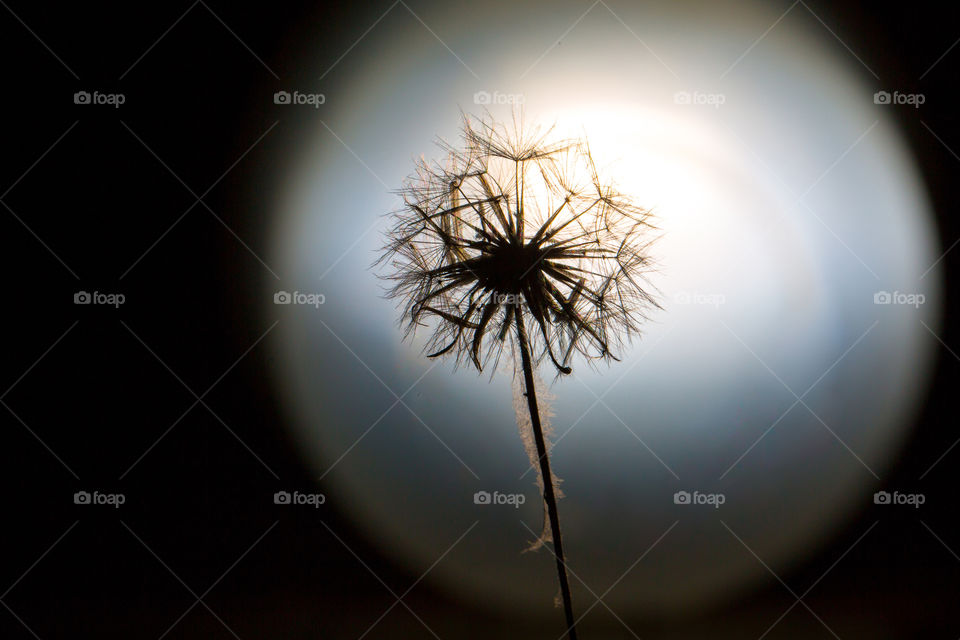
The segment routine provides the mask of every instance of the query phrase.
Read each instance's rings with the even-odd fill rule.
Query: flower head
[[[479,368],[497,362],[519,319],[530,338],[535,360],[549,358],[560,373],[570,373],[570,360],[576,351],[589,359],[610,359],[637,332],[649,309],[658,307],[646,275],[650,272],[651,214],[613,186],[601,181],[585,140],[550,141],[552,130],[524,132],[518,123],[511,134],[488,119],[474,122],[464,115],[461,147],[440,143],[447,156],[445,165],[421,160],[400,191],[405,207],[396,214],[381,261],[391,268],[385,277],[394,283],[387,295],[400,299],[407,333],[429,329],[428,357],[450,354]]]

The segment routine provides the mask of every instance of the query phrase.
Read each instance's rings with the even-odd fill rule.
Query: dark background
[[[279,89],[328,90],[319,77],[390,5],[386,2],[358,8],[310,3],[195,3],[49,5],[12,0],[0,9],[0,39],[8,45],[3,65],[4,112],[0,223],[7,325],[2,376],[3,552],[0,563],[0,638],[358,638],[418,578],[394,567],[331,509],[290,509],[272,504],[275,490],[322,491],[303,464],[281,420],[270,350],[257,342],[274,321],[263,314],[262,292],[278,281],[263,264],[279,175],[274,160],[297,141],[302,122],[271,99]],[[876,521],[880,521],[802,600],[841,637],[957,638],[960,628],[955,612],[960,574],[960,532],[955,493],[960,447],[947,454],[922,481],[918,479],[959,437],[953,408],[960,358],[941,347],[932,389],[913,437],[884,485],[927,495],[922,509],[867,509],[828,548],[783,579],[800,596]],[[954,181],[960,168],[960,139],[955,82],[960,66],[960,47],[950,51],[921,81],[920,77],[960,36],[960,11],[937,3],[808,3],[813,10],[881,77],[880,85],[927,96],[921,109],[896,108],[932,193],[944,250],[960,237]],[[795,601],[788,589],[771,577],[770,583],[731,607],[681,619],[629,621],[640,637],[758,637]],[[506,620],[448,597],[425,581],[402,599],[440,637],[558,637],[560,613],[532,621]],[[404,605],[397,605],[369,633],[368,638],[430,637],[430,633]],[[831,637],[812,612],[797,603],[767,638]],[[947,291],[944,342],[960,353],[956,299],[950,295],[960,259],[959,248],[944,258]],[[74,491],[122,492],[128,501],[119,509],[73,505]],[[72,304],[76,290],[124,293],[127,302],[120,309]],[[120,108],[73,104],[74,91],[123,92],[127,102]],[[411,3],[428,23],[430,8]]]

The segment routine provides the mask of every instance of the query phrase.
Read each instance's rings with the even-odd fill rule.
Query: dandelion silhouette
[[[552,541],[569,638],[576,639],[575,621],[565,563],[557,504],[559,480],[550,472],[547,415],[541,414],[542,388],[538,397],[535,368],[547,358],[559,374],[571,374],[570,360],[578,353],[590,361],[609,360],[638,332],[648,310],[659,307],[646,276],[650,271],[651,214],[611,184],[601,182],[586,140],[551,140],[552,129],[526,131],[515,114],[512,132],[487,117],[474,121],[463,115],[462,148],[439,142],[447,157],[444,165],[420,160],[400,191],[406,206],[395,215],[379,264],[388,266],[389,296],[400,299],[406,338],[418,330],[429,331],[427,349],[430,359],[450,354],[459,363],[495,370],[505,350],[510,351],[517,390],[518,420],[544,502],[544,531],[531,549]],[[526,400],[526,415],[522,415],[522,395]]]

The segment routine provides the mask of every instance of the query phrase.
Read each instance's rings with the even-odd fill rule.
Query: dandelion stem
[[[540,466],[544,500],[548,513],[559,580],[567,625],[567,635],[570,640],[576,640],[576,629],[563,549],[558,509],[545,439],[542,431],[533,374],[533,368],[529,350],[529,345],[521,310],[518,306],[514,315],[515,319],[524,377],[524,385]]]

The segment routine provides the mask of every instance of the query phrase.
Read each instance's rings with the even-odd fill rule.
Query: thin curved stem
[[[541,425],[533,374],[533,367],[530,355],[528,339],[521,311],[518,306],[514,314],[524,377],[524,389],[527,400],[540,466],[544,499],[548,513],[559,580],[567,627],[567,635],[570,640],[577,640],[575,621],[564,556],[557,504],[546,444]]]

